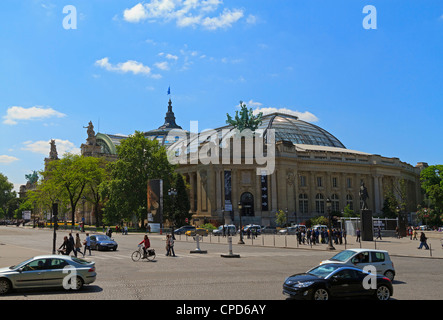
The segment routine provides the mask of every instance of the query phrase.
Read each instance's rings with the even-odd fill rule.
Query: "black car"
[[[174,230],[174,234],[180,235],[178,234],[184,234],[188,231],[197,229],[196,228],[195,226],[183,226],[179,228]]]
[[[389,300],[393,293],[393,287],[391,281],[386,277],[379,275],[373,275],[355,267],[336,264],[324,264],[316,267],[304,273],[292,275],[286,279],[283,285],[283,294],[287,295],[295,299],[328,300],[332,298],[372,296],[379,300]],[[374,285],[371,281],[376,280]]]
[[[94,235],[90,236],[90,243],[91,249],[99,250],[112,250],[116,251],[118,246],[117,242],[110,238],[109,236],[105,235]]]

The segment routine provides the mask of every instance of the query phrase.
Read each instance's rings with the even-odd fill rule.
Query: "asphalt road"
[[[286,277],[295,273],[304,272],[332,255],[330,252],[318,250],[294,249],[237,245],[235,238],[233,248],[234,254],[240,254],[240,258],[222,258],[221,254],[228,254],[228,246],[224,244],[202,242],[201,247],[207,254],[189,253],[197,247],[194,242],[176,241],[175,246],[176,257],[166,257],[164,236],[154,235],[150,237],[152,247],[156,249],[157,256],[154,262],[145,261],[133,262],[130,257],[143,237],[143,234],[113,235],[119,246],[117,251],[102,252],[92,251],[92,257],[85,257],[96,262],[97,281],[78,292],[68,292],[55,289],[17,291],[1,298],[1,300],[159,300],[283,300],[287,299],[282,293],[282,284]],[[430,259],[411,257],[392,257],[398,275],[394,281],[394,300],[440,300],[443,296],[443,259]],[[0,267],[12,265],[35,255],[52,253],[52,232],[48,230],[26,229],[0,226]],[[59,230],[57,236],[58,247],[67,231]],[[85,239],[85,234],[80,233],[81,240]]]

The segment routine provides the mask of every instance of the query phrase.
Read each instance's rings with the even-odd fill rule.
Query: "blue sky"
[[[285,108],[331,132],[349,149],[398,158],[413,165],[420,161],[441,165],[443,153],[441,122],[443,111],[443,1],[383,0],[149,0],[144,1],[102,0],[2,0],[0,6],[0,171],[17,187],[26,182],[24,175],[43,168],[44,159],[49,153],[49,139],[56,139],[60,156],[65,151],[77,152],[87,137],[85,126],[92,120],[97,132],[131,135],[135,130],[147,131],[163,125],[168,99],[167,90],[170,85],[174,111],[179,125],[188,130],[191,121],[199,121],[199,129],[215,128],[225,124],[226,113],[234,114],[241,99],[254,109],[271,110]],[[363,7],[373,4],[377,15],[377,29],[363,29]],[[62,22],[72,11],[62,13],[67,4],[76,7],[77,29],[65,29]]]

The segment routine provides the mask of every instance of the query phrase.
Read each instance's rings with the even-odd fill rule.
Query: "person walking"
[[[76,233],[75,246],[75,252],[82,253],[80,248],[82,247],[81,241],[78,233]]]
[[[74,239],[72,235],[72,233],[69,233],[68,243],[67,248],[67,255],[68,255],[72,252],[74,252],[75,257],[77,257],[77,253],[75,249],[75,243]]]
[[[418,240],[417,237],[417,231],[414,227],[412,234],[413,234],[413,240]]]
[[[378,239],[382,240],[381,231],[380,225],[379,227],[378,225],[377,231],[377,235],[376,239]]]
[[[176,255],[175,256],[174,245],[174,240],[172,236],[168,235],[168,240],[167,238],[168,244],[167,243],[168,249],[168,251],[166,255],[169,256],[170,256],[172,252],[172,256],[175,257]]]
[[[424,232],[421,232],[420,239],[420,246],[417,248],[420,249],[424,246],[425,246],[425,250],[429,250],[429,246],[427,244],[427,237],[426,237]]]
[[[356,235],[356,242],[361,242],[361,237],[360,239],[361,235],[361,232],[359,228],[357,228]]]
[[[91,256],[90,239],[89,233],[86,233],[86,239],[84,241],[84,246],[85,244],[83,255],[84,258],[87,248],[89,251],[89,256]]]

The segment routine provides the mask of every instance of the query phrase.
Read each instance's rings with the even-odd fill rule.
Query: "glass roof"
[[[324,146],[342,148],[346,148],[337,138],[325,130],[317,126],[299,119],[294,116],[278,113],[275,113],[263,116],[262,122],[258,129],[262,129],[266,138],[268,129],[275,129],[275,142],[282,141],[289,141],[295,144],[300,144]],[[223,134],[228,134],[229,130],[234,128],[230,125],[215,129],[220,143],[223,138]],[[192,135],[196,137],[190,139],[188,142],[188,153],[191,146],[196,146],[195,139],[199,139],[197,135]],[[200,143],[204,141],[205,137],[200,132]],[[174,143],[171,147],[174,148]]]

